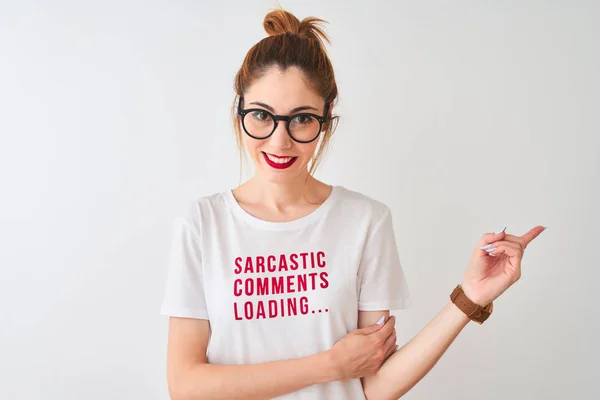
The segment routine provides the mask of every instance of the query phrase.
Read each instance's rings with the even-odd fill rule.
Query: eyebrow
[[[295,113],[300,111],[309,110],[313,110],[318,111],[318,109],[314,107],[310,106],[303,106],[292,109],[290,113]],[[258,102],[252,102],[248,104],[252,104],[260,106],[264,108],[265,108],[275,114],[275,110],[270,106],[264,103]]]

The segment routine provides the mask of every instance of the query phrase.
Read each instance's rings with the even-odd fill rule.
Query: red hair
[[[329,39],[320,25],[327,22],[319,18],[309,16],[301,21],[292,14],[281,9],[269,12],[264,18],[263,26],[268,36],[257,43],[248,51],[241,67],[235,77],[234,88],[236,95],[232,109],[232,115],[237,142],[240,149],[240,161],[242,161],[242,152],[243,144],[240,118],[237,114],[237,104],[240,98],[255,80],[259,79],[269,68],[276,67],[284,71],[291,67],[297,67],[302,71],[311,87],[316,92],[322,97],[326,104],[330,104],[326,122],[323,126],[321,144],[311,163],[309,174],[314,173],[324,154],[337,124],[338,117],[333,115],[331,105],[336,101],[338,94],[333,68],[325,49],[325,42],[330,43]]]

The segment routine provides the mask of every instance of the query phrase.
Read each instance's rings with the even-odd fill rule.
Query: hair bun
[[[266,15],[263,22],[264,29],[269,36],[273,36],[287,33],[288,32],[295,34],[299,34],[300,20],[292,14],[283,10],[273,10]]]
[[[319,24],[327,22],[319,18],[313,17],[306,17],[301,21],[291,13],[281,9],[277,9],[270,12],[266,15],[263,22],[263,26],[266,32],[270,36],[274,36],[289,33],[307,37],[317,41],[322,45],[324,41],[330,42],[328,37],[319,25]]]

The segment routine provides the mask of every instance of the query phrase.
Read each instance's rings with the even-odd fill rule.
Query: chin
[[[305,165],[292,165],[289,169],[281,170],[277,170],[270,166],[262,162],[259,166],[259,172],[262,179],[268,182],[278,184],[283,184],[295,181],[299,178],[298,177],[303,175],[303,167],[306,173],[307,173]],[[296,164],[297,162],[301,160],[297,160]]]
[[[260,175],[263,180],[272,183],[281,184],[288,183],[295,180],[298,175],[297,171],[291,172],[293,171],[272,171],[268,166],[265,168],[261,168]]]

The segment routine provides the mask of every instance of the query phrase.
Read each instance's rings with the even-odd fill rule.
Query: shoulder
[[[217,218],[225,212],[228,208],[230,200],[228,191],[223,191],[197,196],[187,200],[184,204],[183,208],[177,214],[175,218],[175,224],[186,224],[199,231],[202,224],[205,221]]]
[[[341,186],[337,186],[340,201],[339,206],[344,213],[358,214],[363,215],[375,223],[391,216],[391,207],[382,201],[364,193]]]
[[[191,200],[188,211],[194,215],[210,213],[214,212],[218,212],[225,208],[229,205],[230,197],[230,191],[223,191],[199,196]]]

